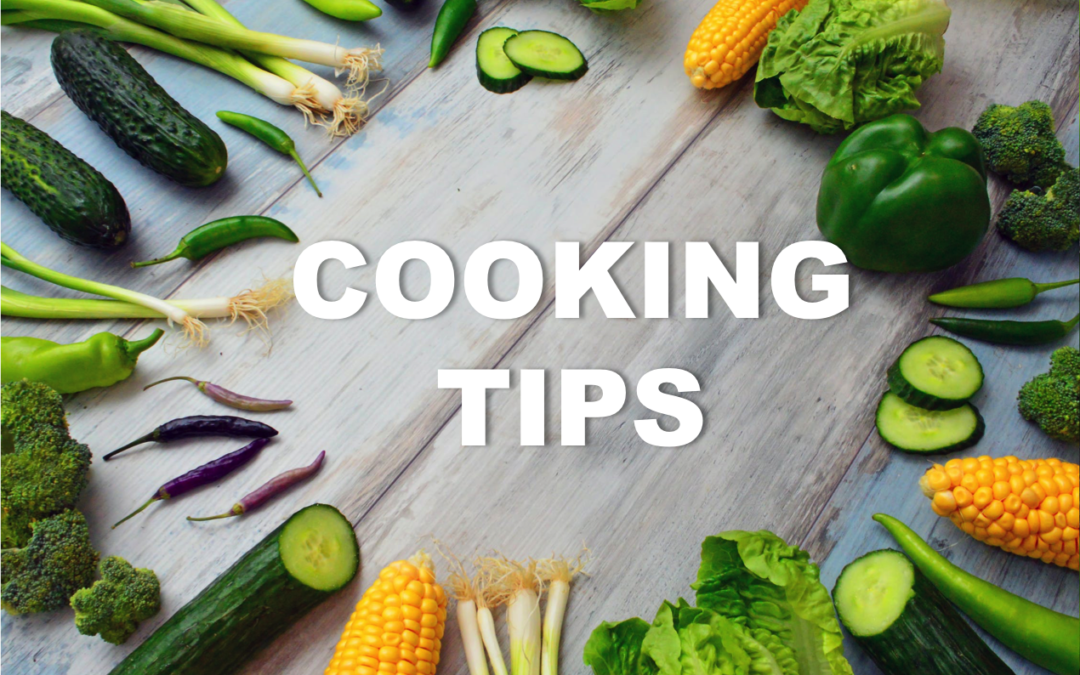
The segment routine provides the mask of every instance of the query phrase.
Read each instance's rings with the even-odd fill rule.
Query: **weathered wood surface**
[[[228,7],[250,24],[306,37],[341,33],[343,45],[379,41],[386,49],[391,87],[368,130],[343,143],[327,143],[316,131],[299,132],[298,118],[219,76],[136,48],[136,55],[183,104],[211,124],[214,110],[230,107],[273,119],[295,133],[327,196],[319,201],[291,165],[230,129],[220,129],[232,153],[229,179],[202,192],[173,187],[118,151],[54,88],[47,65],[49,35],[3,30],[3,54],[27,59],[26,73],[10,80],[4,60],[4,108],[26,116],[105,172],[128,198],[139,236],[132,249],[107,257],[63,245],[8,194],[3,194],[5,241],[46,263],[164,295],[199,297],[239,291],[260,277],[287,274],[299,249],[282,244],[247,245],[195,267],[182,263],[134,272],[122,265],[131,256],[160,253],[199,221],[244,212],[264,212],[289,222],[305,243],[340,238],[359,245],[371,264],[394,242],[420,238],[444,245],[459,266],[477,245],[497,238],[527,242],[544,260],[549,286],[538,312],[517,322],[495,322],[478,317],[459,294],[438,319],[411,323],[389,316],[374,299],[352,320],[322,323],[294,308],[276,320],[271,354],[254,338],[217,326],[210,349],[149,351],[132,381],[71,400],[72,431],[99,454],[173,416],[222,411],[186,387],[138,392],[152,378],[188,372],[246,392],[296,398],[296,410],[263,417],[283,435],[242,475],[174,504],[161,505],[114,531],[107,529],[159,483],[234,446],[213,441],[142,452],[95,469],[84,504],[98,548],[155,569],[164,581],[165,609],[122,649],[76,635],[68,612],[2,621],[3,667],[14,673],[99,673],[107,669],[298,505],[317,500],[338,505],[357,525],[366,564],[362,580],[312,613],[250,665],[246,673],[320,672],[351,606],[382,564],[425,544],[432,533],[462,555],[495,548],[521,556],[575,551],[584,541],[596,554],[591,576],[572,595],[563,654],[565,672],[581,672],[581,646],[599,620],[651,614],[663,599],[689,594],[702,537],[720,530],[766,528],[811,548],[827,582],[857,553],[888,544],[868,516],[887,509],[951,546],[954,560],[1028,597],[1076,614],[1077,577],[970,542],[934,520],[913,484],[926,463],[888,452],[870,431],[884,366],[909,340],[927,333],[925,293],[957,282],[1018,274],[1046,280],[1076,274],[1076,252],[1049,258],[1019,254],[992,235],[970,261],[945,273],[900,278],[851,271],[852,308],[835,319],[805,323],[779,312],[768,291],[767,270],[784,244],[818,237],[812,216],[819,172],[838,142],[780,122],[751,103],[748,83],[716,95],[692,91],[680,73],[684,41],[709,3],[645,3],[637,12],[598,18],[567,3],[487,4],[450,61],[436,72],[423,69],[433,7],[416,16],[389,11],[370,26],[351,27],[294,2],[272,17],[253,0],[233,0]],[[923,87],[921,117],[929,126],[970,125],[987,101],[1017,102],[1037,95],[1053,102],[1074,164],[1077,160],[1077,10],[1071,2],[956,2],[945,71]],[[737,241],[761,241],[762,319],[736,321],[717,300],[710,320],[604,320],[590,298],[579,321],[555,320],[550,305],[554,241],[582,241],[589,251],[604,240],[673,241],[673,317],[682,311],[682,241],[709,240],[729,263]],[[470,50],[478,32],[491,25],[549,28],[573,37],[591,59],[591,76],[572,86],[533,84],[512,96],[491,96],[476,86]],[[461,449],[458,397],[434,387],[437,368],[494,366],[548,370],[548,448],[518,448],[518,390],[490,395],[489,447]],[[1017,416],[1012,401],[1021,383],[1044,368],[1047,350],[977,349],[989,376],[979,402],[991,426],[979,453],[1055,455],[1076,461],[1076,449],[1048,442]],[[647,412],[632,399],[633,385],[646,370],[683,367],[698,375],[707,427],[695,445],[677,451],[646,448],[631,424]],[[561,368],[612,368],[626,377],[631,397],[620,415],[590,424],[587,449],[558,448],[558,373]],[[191,526],[181,516],[221,510],[247,489],[325,448],[330,455],[326,475],[244,521]],[[129,324],[60,325],[4,320],[2,332],[74,340],[101,329],[144,331]],[[641,308],[640,246],[616,269],[631,306]],[[323,288],[374,288],[373,264],[358,271],[325,270]],[[1078,304],[1075,289],[1039,301],[1031,315],[1064,315]],[[450,630],[441,672],[465,672],[455,629]],[[3,283],[44,294],[53,291],[3,271]],[[427,277],[407,268],[406,287],[423,294]],[[856,673],[875,671],[851,644]],[[38,94],[17,94],[34,78],[47,84]],[[494,282],[511,291],[515,281],[500,270]],[[1008,654],[1019,674],[1040,672]]]

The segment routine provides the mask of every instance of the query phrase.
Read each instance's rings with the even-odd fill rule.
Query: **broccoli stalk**
[[[1000,232],[1019,246],[1034,252],[1067,250],[1080,239],[1080,168],[1069,168],[1061,173],[1053,186],[1041,194],[1033,191],[1014,191],[1006,202],[998,217],[997,227]]]
[[[1080,441],[1080,350],[1067,346],[1053,352],[1049,372],[1038,375],[1021,388],[1018,398],[1019,411],[1025,419],[1037,423],[1046,434],[1053,438],[1075,443]]]
[[[61,396],[45,385],[23,381],[5,384],[0,391],[0,427],[4,431],[3,460],[0,464],[0,548],[21,548],[30,541],[32,524],[36,521],[74,507],[87,482],[91,456],[89,448],[69,438]]]
[[[0,607],[13,615],[55,610],[67,605],[74,592],[93,583],[98,556],[90,541],[88,528],[84,516],[76,510],[70,510],[35,522],[31,525],[33,532],[27,547],[0,551],[0,575],[2,582],[0,593]]]
[[[89,587],[78,590],[71,598],[71,605],[75,611],[75,623],[79,632],[85,635],[99,634],[103,640],[113,644],[122,644],[138,629],[139,623],[155,615],[160,610],[160,585],[155,573],[148,569],[136,569],[121,557],[111,556],[103,559],[99,565],[102,578]]]
[[[992,104],[982,113],[973,129],[973,133],[982,146],[989,168],[1020,187],[1038,186],[1045,189],[1053,185],[1061,171],[1066,168],[1064,147],[1056,137],[1053,113],[1048,104],[1034,99],[1016,107]]]

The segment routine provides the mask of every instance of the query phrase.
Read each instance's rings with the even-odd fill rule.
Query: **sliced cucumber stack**
[[[503,48],[504,43],[511,37],[518,35],[518,31],[505,27],[495,27],[482,32],[478,39],[476,50],[476,66],[479,82],[486,89],[498,94],[508,93],[518,90],[531,80],[531,76],[521,71],[506,55]]]
[[[965,449],[974,445],[982,438],[985,430],[985,422],[976,407],[969,403],[949,410],[932,411],[911,405],[892,392],[886,392],[879,404],[876,415],[876,424],[879,434],[886,442],[900,450],[907,452],[929,454],[950,452]]]
[[[833,597],[840,620],[885,675],[954,675],[958,673],[978,673],[984,675],[1013,675],[1012,671],[974,631],[954,607],[922,574],[902,552],[887,549],[872,552],[848,564],[840,574],[833,591]]]
[[[891,391],[909,404],[929,410],[946,410],[961,407],[982,387],[984,375],[980,363],[970,349],[956,340],[942,336],[932,336],[916,341],[907,347],[888,371],[888,383]]]
[[[508,58],[518,69],[531,76],[557,80],[576,80],[583,76],[588,70],[587,60],[579,49],[568,39],[553,32],[538,30],[529,30],[510,36],[503,45],[503,50]]]

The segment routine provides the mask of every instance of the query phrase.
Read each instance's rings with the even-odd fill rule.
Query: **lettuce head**
[[[754,93],[758,106],[771,109],[784,119],[807,124],[820,133],[836,133],[905,110],[919,108],[915,92],[927,78],[941,70],[944,62],[944,35],[952,14],[945,0],[811,0],[802,10],[790,12],[781,17],[769,38],[758,65]]]
[[[651,625],[638,617],[614,624],[605,622],[596,629],[585,646],[584,661],[598,675],[854,675],[843,655],[841,634],[829,594],[818,578],[818,570],[806,553],[768,532],[732,531],[705,540],[702,549],[702,562],[696,584],[696,607],[679,598],[676,604],[664,602]]]

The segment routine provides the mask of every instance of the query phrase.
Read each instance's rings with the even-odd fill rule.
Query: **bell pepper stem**
[[[133,361],[144,351],[155,345],[165,332],[159,328],[153,331],[149,336],[140,340],[130,341],[125,341],[123,348],[127,357]]]

